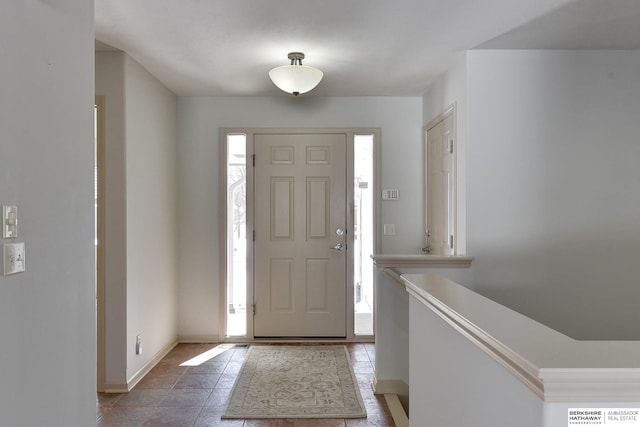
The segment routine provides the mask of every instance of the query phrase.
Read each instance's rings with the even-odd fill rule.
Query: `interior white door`
[[[454,182],[455,176],[453,118],[452,114],[448,114],[439,122],[427,130],[426,141],[427,192],[426,203],[426,209],[427,245],[430,249],[430,254],[449,255],[454,255],[454,205],[455,201],[454,192]]]
[[[254,301],[254,337],[346,337],[347,208],[346,163],[347,134],[257,134],[254,138],[255,168],[254,172],[255,186]]]

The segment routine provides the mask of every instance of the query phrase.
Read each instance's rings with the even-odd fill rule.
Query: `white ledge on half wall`
[[[434,267],[457,268],[468,268],[471,264],[473,257],[467,256],[445,255],[415,254],[375,254],[371,256],[376,267],[383,269],[386,268],[426,268]]]
[[[463,286],[435,274],[402,274],[402,278],[409,293],[500,364],[526,385],[546,402],[640,402],[640,341],[578,341],[495,302]]]

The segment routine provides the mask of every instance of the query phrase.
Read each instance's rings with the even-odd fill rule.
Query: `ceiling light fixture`
[[[275,85],[280,89],[295,96],[308,92],[315,88],[323,78],[323,72],[316,68],[302,65],[302,60],[306,56],[300,52],[290,52],[287,57],[291,60],[291,64],[274,68],[269,71],[269,76]]]

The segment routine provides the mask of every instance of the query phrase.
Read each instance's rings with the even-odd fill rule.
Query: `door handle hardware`
[[[331,249],[335,250],[340,251],[344,250],[344,245],[341,243],[337,243],[336,245],[328,247]]]

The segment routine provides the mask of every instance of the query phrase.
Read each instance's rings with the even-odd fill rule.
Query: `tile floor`
[[[383,397],[374,395],[371,386],[374,376],[375,349],[373,344],[347,344],[353,366],[368,415],[367,419],[305,419],[251,420],[221,420],[227,398],[247,352],[247,348],[239,346],[220,351],[229,345],[217,347],[220,353],[200,364],[193,363],[189,366],[180,366],[191,359],[206,352],[217,353],[215,344],[179,344],[168,355],[127,394],[109,394],[99,393],[97,397],[97,427],[132,427],[143,426],[200,427],[209,426],[266,427],[358,427],[368,426],[389,427],[394,426],[391,415]]]

